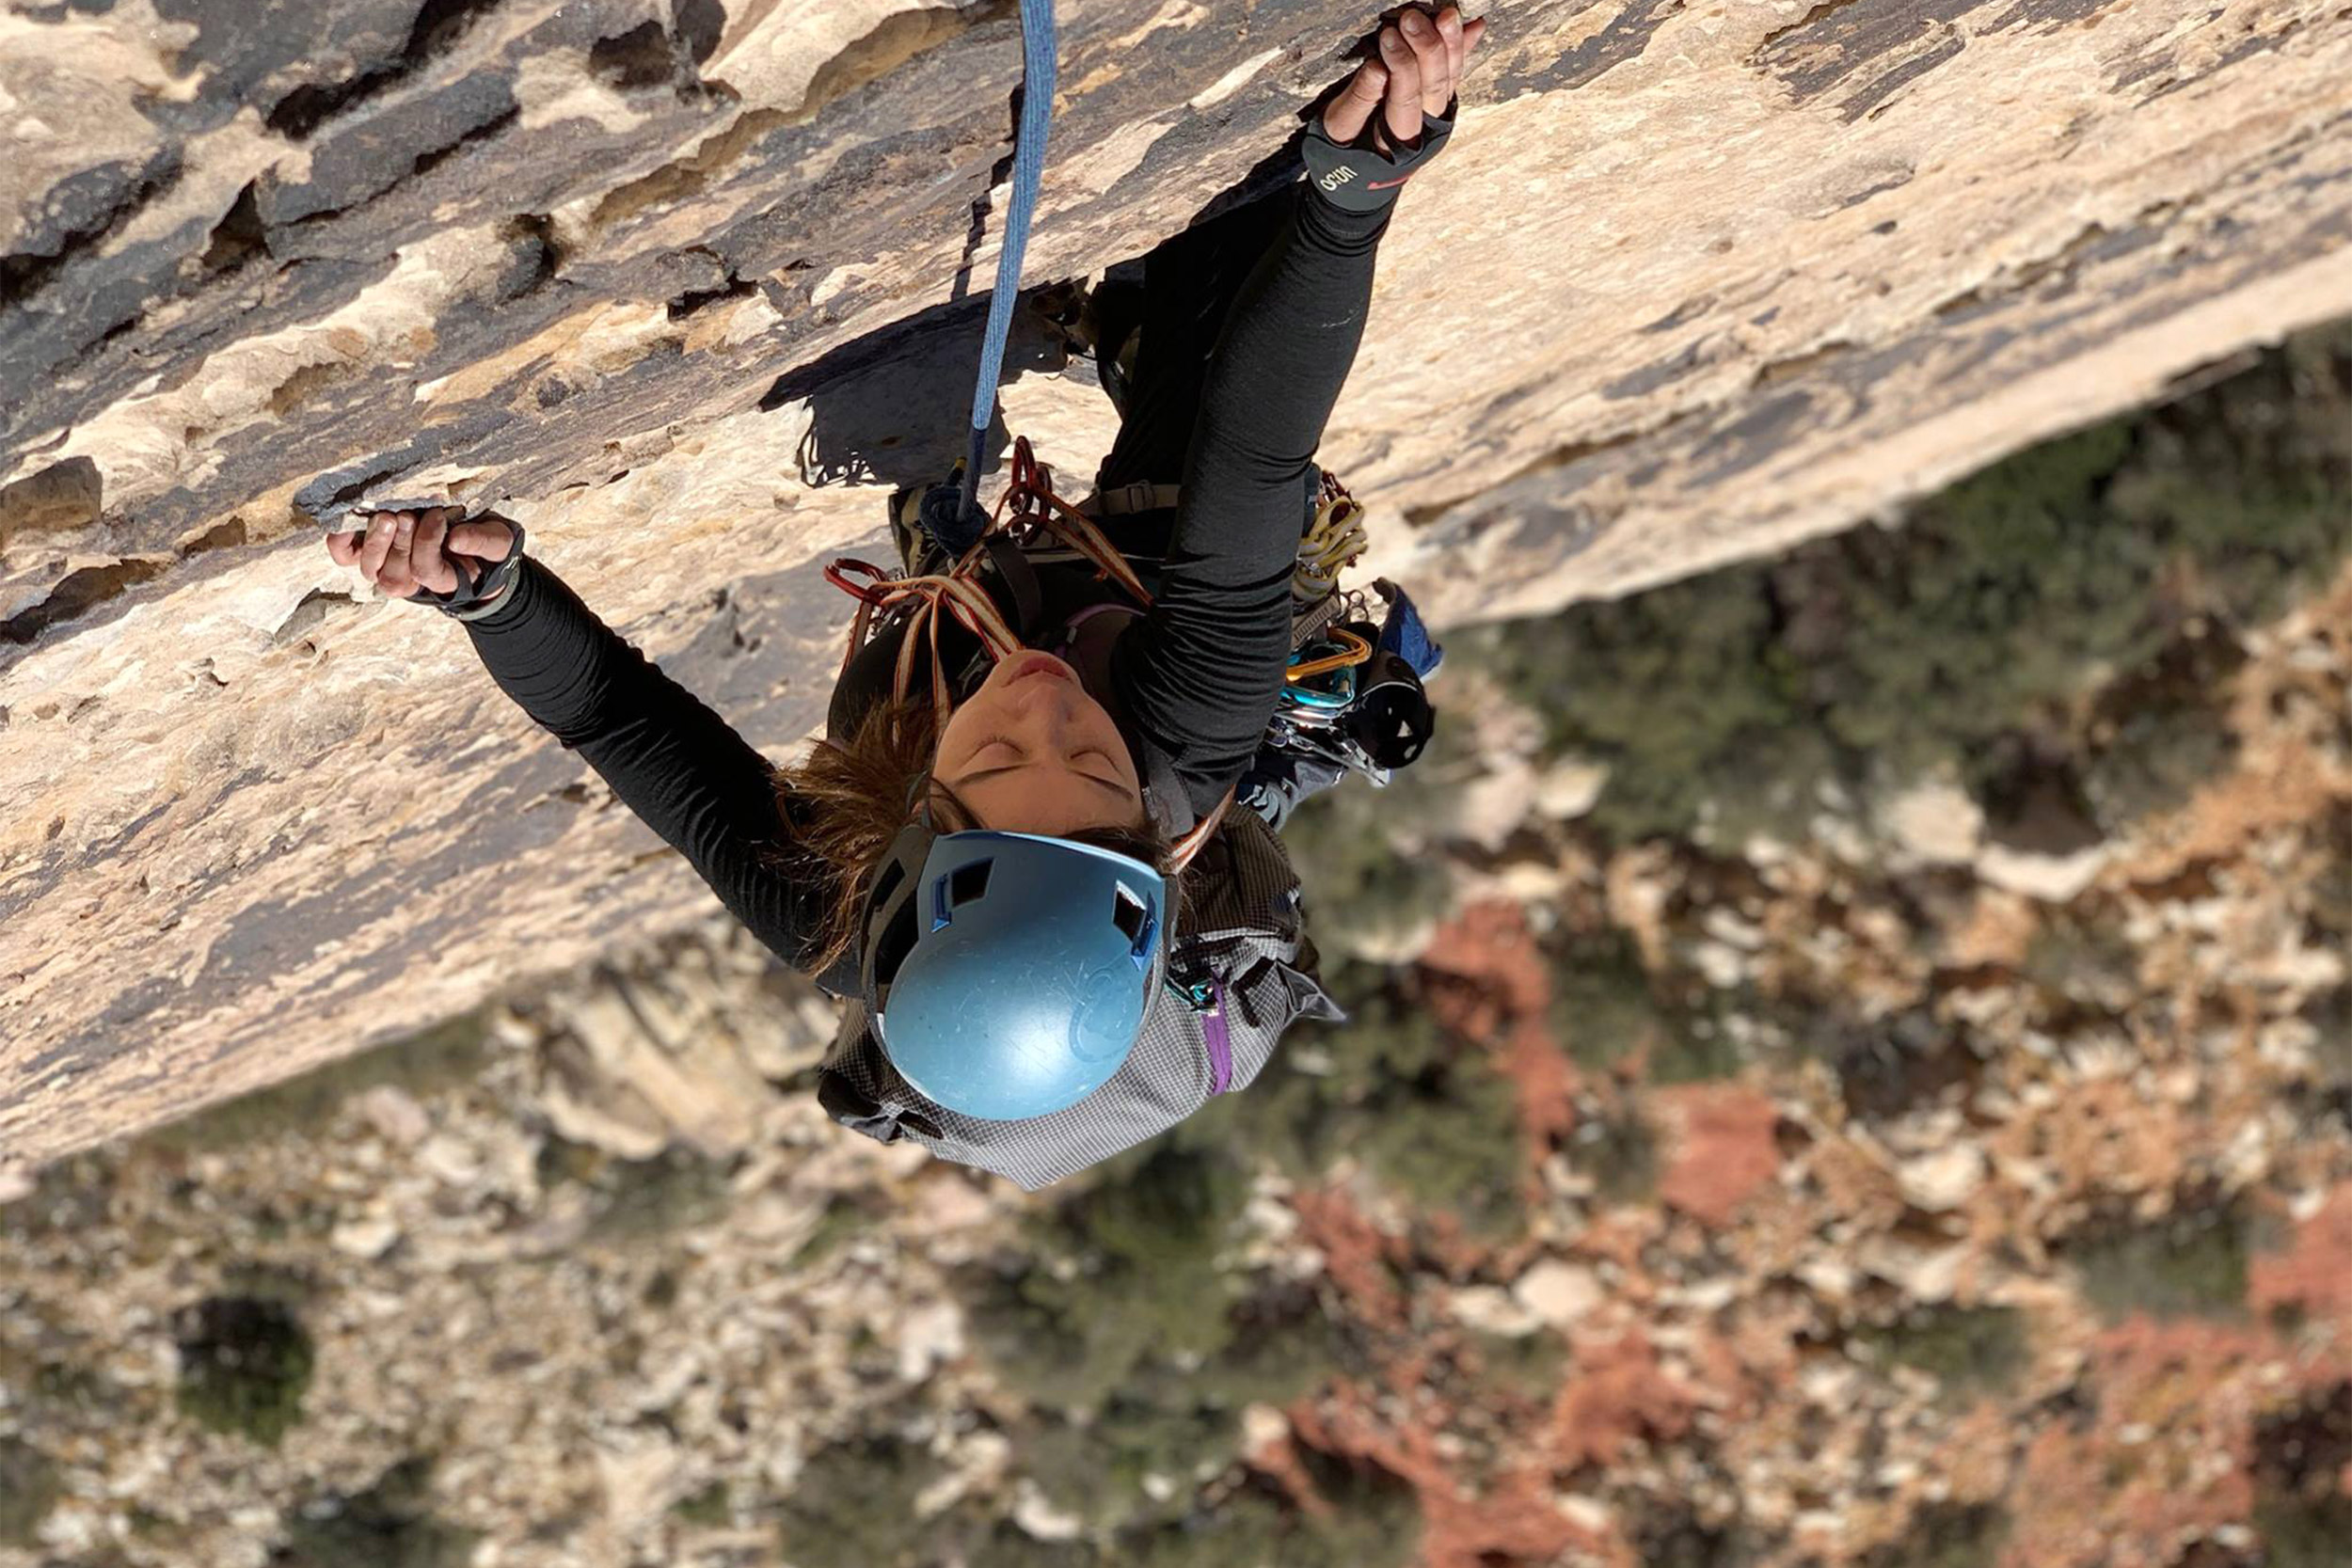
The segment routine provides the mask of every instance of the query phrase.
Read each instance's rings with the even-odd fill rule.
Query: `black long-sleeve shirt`
[[[1133,736],[1163,758],[1196,813],[1215,803],[1247,768],[1280,694],[1289,650],[1292,575],[1315,450],[1360,341],[1379,241],[1391,210],[1359,215],[1327,204],[1302,184],[1289,192],[1293,211],[1236,297],[1213,356],[1182,479],[1182,498],[1154,602],[1113,649],[1110,678]],[[603,624],[551,570],[527,560],[508,604],[468,626],[477,650],[501,688],[565,746],[576,750],[644,821],[686,857],[736,917],[791,965],[808,969],[827,889],[780,873],[766,851],[782,837],[776,780],[770,763],[707,707]]]

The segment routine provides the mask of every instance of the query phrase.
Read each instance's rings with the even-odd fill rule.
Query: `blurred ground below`
[[[1439,747],[1392,787],[1319,801],[1291,832],[1348,1027],[1299,1033],[1252,1088],[1084,1180],[1031,1197],[833,1128],[806,1092],[829,1021],[820,999],[716,920],[575,978],[44,1172],[0,1213],[0,1568],[530,1568],[664,1563],[707,1568],[2339,1568],[2352,1527],[2352,333],[2309,334],[2182,401],[2026,451],[1875,528],[1621,600],[1453,638]]]

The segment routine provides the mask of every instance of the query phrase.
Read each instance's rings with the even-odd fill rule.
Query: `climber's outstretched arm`
[[[599,620],[553,572],[526,555],[502,600],[465,626],[497,684],[534,721],[582,757],[655,832],[682,853],[730,911],[786,961],[804,969],[821,913],[821,879],[784,876],[771,857],[782,829],[771,765],[719,717]],[[508,531],[495,522],[457,523],[428,512],[421,517],[382,513],[364,539],[329,540],[334,555],[397,597],[418,589],[449,591],[461,580],[452,557],[502,561],[514,545]]]
[[[1182,479],[1182,494],[1164,579],[1150,613],[1114,651],[1113,676],[1141,738],[1168,757],[1196,813],[1209,811],[1248,768],[1279,696],[1290,646],[1291,578],[1317,478],[1314,455],[1360,342],[1380,244],[1399,189],[1444,141],[1461,62],[1485,31],[1450,5],[1434,20],[1408,8],[1403,28],[1382,28],[1379,59],[1365,63],[1308,137],[1309,179],[1287,193],[1291,213],[1236,297],[1214,351]]]

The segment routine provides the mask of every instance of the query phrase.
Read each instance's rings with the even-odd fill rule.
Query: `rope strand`
[[[1033,213],[1038,201],[1057,78],[1056,22],[1053,0],[1020,0],[1024,60],[1021,104],[1010,194],[971,413],[969,448],[961,494],[961,506],[967,511],[973,507],[996,400],[997,388]]]

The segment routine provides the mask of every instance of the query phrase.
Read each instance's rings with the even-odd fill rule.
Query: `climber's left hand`
[[[371,513],[365,532],[329,532],[326,548],[337,563],[352,567],[388,596],[423,603],[468,620],[486,611],[511,589],[517,571],[523,540],[521,525],[492,512],[469,521],[462,507],[436,507]]]

